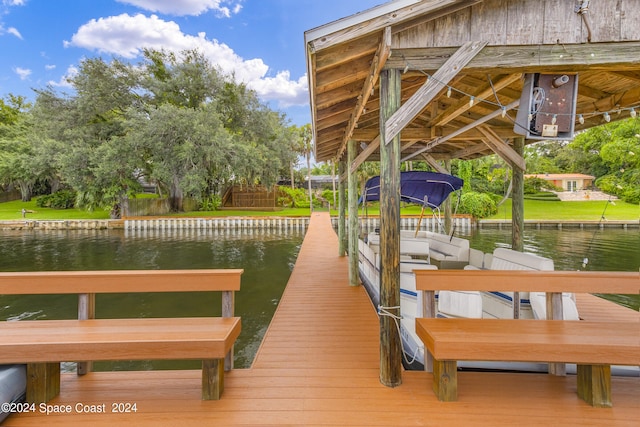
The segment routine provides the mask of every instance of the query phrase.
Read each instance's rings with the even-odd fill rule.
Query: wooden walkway
[[[378,318],[363,287],[348,287],[347,259],[337,257],[337,238],[331,227],[328,214],[316,213],[313,217],[295,267],[273,320],[251,368],[233,371],[226,376],[225,392],[221,401],[200,401],[200,373],[195,371],[111,372],[95,373],[79,378],[72,374],[64,375],[61,396],[49,403],[57,405],[72,405],[72,415],[46,415],[35,413],[10,416],[4,426],[108,426],[117,425],[156,426],[197,426],[206,425],[241,426],[298,425],[353,426],[463,425],[484,426],[519,425],[640,426],[640,378],[613,378],[613,409],[592,408],[577,397],[575,376],[555,377],[542,374],[481,373],[465,372],[459,374],[459,401],[447,403],[438,402],[431,390],[431,375],[424,372],[403,372],[403,385],[392,390],[379,384]],[[76,414],[76,404],[105,405],[106,414]],[[113,403],[136,403],[136,413],[112,414]]]

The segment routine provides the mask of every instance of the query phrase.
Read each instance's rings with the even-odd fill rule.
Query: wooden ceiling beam
[[[486,99],[499,91],[517,81],[522,77],[522,73],[514,73],[500,79],[492,84],[488,83],[476,92],[469,95],[473,96],[479,102]],[[433,121],[434,126],[443,126],[472,108],[469,97],[465,96],[455,105],[439,114]]]
[[[435,158],[429,154],[424,154],[423,152],[422,156],[425,161],[433,168],[438,172],[444,174],[449,175],[452,174],[443,167],[443,166],[439,164]]]
[[[485,125],[478,126],[478,130],[485,135],[486,138],[484,142],[499,156],[504,160],[510,164],[513,168],[517,168],[523,171],[526,171],[526,163],[523,157],[522,157],[512,148],[506,143],[489,127]]]
[[[391,31],[390,27],[386,27],[383,31],[382,37],[378,48],[373,58],[369,71],[369,75],[365,82],[360,95],[357,100],[355,108],[351,113],[346,128],[342,144],[337,154],[336,159],[340,159],[346,149],[348,141],[351,139],[353,132],[363,112],[383,68],[391,52]]]
[[[433,78],[429,78],[425,84],[391,116],[385,124],[385,131],[384,140],[386,144],[390,141],[425,108],[450,81],[465,68],[468,63],[483,50],[487,42],[466,42],[433,74]]]
[[[502,114],[503,110],[501,109],[493,112],[467,125],[462,127],[447,135],[440,137],[438,137],[430,141],[423,147],[419,150],[401,159],[401,161],[406,161],[415,156],[431,149],[457,136],[467,132]],[[519,105],[519,100],[517,100],[504,107],[504,110],[509,111]]]
[[[544,45],[488,46],[467,64],[465,71],[503,73],[530,72],[544,72],[593,70],[637,71],[639,67],[637,60],[637,54],[640,49],[640,42],[620,42],[581,44]],[[438,70],[456,51],[456,47],[444,47],[440,48],[428,48],[394,49],[393,53],[387,62],[387,68],[403,68],[407,62],[412,70]]]

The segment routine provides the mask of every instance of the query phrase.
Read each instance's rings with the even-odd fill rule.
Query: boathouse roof
[[[339,159],[345,154],[348,140],[358,141],[359,154],[355,163],[377,159],[380,140],[380,105],[379,76],[382,69],[401,69],[401,107],[385,126],[386,137],[401,130],[402,160],[413,158],[430,162],[455,158],[468,159],[495,153],[514,161],[513,140],[522,136],[514,122],[518,117],[520,97],[527,82],[524,75],[535,73],[577,77],[577,95],[574,114],[548,116],[549,125],[571,120],[572,132],[634,115],[640,104],[640,3],[636,0],[560,1],[513,0],[396,0],[305,32],[305,40],[316,160],[321,161]],[[537,140],[526,138],[527,144]]]

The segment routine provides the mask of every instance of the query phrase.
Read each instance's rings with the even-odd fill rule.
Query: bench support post
[[[436,312],[435,295],[435,291],[423,291],[423,310],[422,317],[429,318],[435,318],[437,314]],[[424,370],[427,372],[433,372],[433,357],[425,345],[424,356]]]
[[[60,363],[27,363],[27,370],[26,401],[34,404],[45,403],[60,394]]]
[[[222,291],[222,317],[234,317],[235,297],[235,293],[232,291]],[[225,371],[229,371],[233,369],[234,365],[234,347],[232,346],[225,358]]]
[[[85,293],[78,295],[78,319],[81,320],[95,319],[95,294],[93,293],[89,294]],[[90,361],[83,361],[81,362],[77,362],[77,375],[80,376],[84,375],[91,371],[93,367],[93,363]]]
[[[209,360],[203,360],[202,365],[202,400],[218,400],[220,399],[224,389],[224,359],[213,359]]]
[[[577,365],[577,392],[579,397],[594,407],[612,407],[611,396],[611,372],[610,365]]]
[[[441,361],[434,359],[433,362],[433,388],[434,392],[440,401],[457,401],[457,361]]]
[[[563,308],[562,293],[555,292],[546,294],[546,306],[547,320],[563,320]],[[562,363],[549,363],[549,374],[557,376],[566,376],[566,365]]]

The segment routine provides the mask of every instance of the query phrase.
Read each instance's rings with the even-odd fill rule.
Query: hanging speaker
[[[524,83],[514,129],[515,133],[523,135],[528,139],[555,140],[565,140],[574,138],[574,131],[578,82],[578,74],[553,74],[527,73],[524,77]]]

